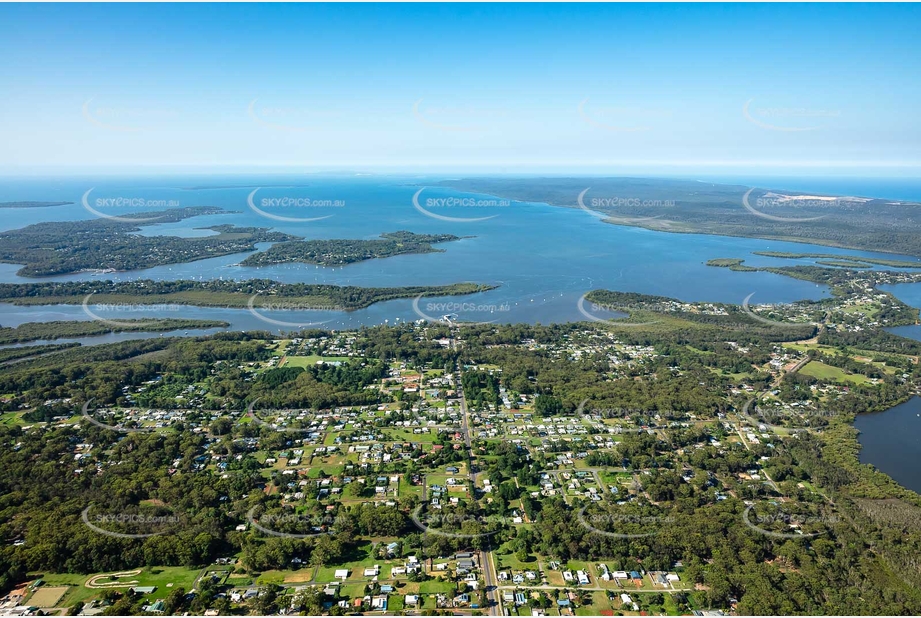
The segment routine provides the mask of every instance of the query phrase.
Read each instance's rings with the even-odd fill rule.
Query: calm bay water
[[[860,458],[861,463],[872,464],[892,478],[901,485],[914,491],[921,493],[921,397],[915,397],[906,402],[881,413],[857,415],[854,425],[860,432],[859,441],[861,445]]]
[[[433,186],[444,177],[350,176],[327,177],[266,175],[222,177],[11,179],[0,180],[0,201],[30,200],[75,202],[68,206],[0,210],[0,231],[40,222],[89,219],[95,216],[81,204],[85,194],[88,206],[109,215],[193,206],[217,206],[227,212],[142,228],[142,235],[204,236],[214,232],[200,228],[223,224],[268,227],[306,238],[374,238],[385,231],[407,230],[420,233],[451,233],[466,238],[438,245],[441,253],[399,256],[333,268],[302,264],[250,267],[239,266],[248,253],[127,272],[96,275],[85,273],[38,279],[17,276],[18,265],[0,264],[0,282],[88,280],[269,279],[284,281],[379,287],[446,284],[467,281],[497,285],[498,289],[471,296],[423,299],[416,306],[433,318],[452,312],[465,321],[548,323],[586,319],[577,306],[581,296],[592,289],[603,288],[675,297],[683,300],[740,303],[753,292],[752,303],[785,302],[828,295],[827,287],[768,273],[740,273],[704,265],[711,258],[740,257],[753,266],[806,263],[812,260],[782,260],[752,255],[753,251],[796,251],[889,257],[893,255],[764,240],[688,234],[670,234],[607,224],[584,211],[523,202],[469,207],[427,208],[438,215],[464,218],[493,217],[484,221],[447,221],[427,216],[414,207],[413,194],[425,188],[418,201],[425,207],[428,198],[491,198]],[[184,308],[181,316],[223,319],[234,329],[290,330],[301,324],[338,329],[421,318],[410,299],[384,302],[354,312],[272,311],[260,313],[290,326],[275,325],[246,310]],[[834,192],[833,184],[841,183],[840,193],[921,200],[921,182],[868,180],[786,179],[760,179],[761,186],[788,187],[801,191]],[[0,303],[0,325],[12,326],[29,321],[90,319],[79,306],[25,308]],[[894,286],[893,293],[913,304],[921,304],[921,286]],[[308,222],[279,221],[252,210],[246,199],[258,188],[252,204],[265,212],[287,218],[328,217]],[[107,312],[106,317],[124,318],[157,317],[157,312]],[[271,200],[300,199],[295,206],[273,206]],[[149,204],[127,207],[111,201],[118,199]],[[739,184],[740,178],[722,180]]]
[[[451,298],[387,301],[356,311],[262,311],[255,314],[245,309],[183,307],[178,312],[163,309],[106,311],[105,318],[177,317],[224,320],[235,330],[267,330],[278,332],[313,326],[336,329],[420,319],[420,313],[436,318],[452,312],[465,321],[545,323],[584,320],[577,301],[589,290],[603,288],[673,297],[688,301],[740,303],[751,293],[753,303],[773,303],[820,298],[830,293],[826,287],[769,273],[740,273],[704,265],[708,259],[737,256],[753,266],[803,264],[814,260],[782,260],[752,255],[754,251],[814,252],[908,259],[914,258],[786,242],[689,234],[671,234],[606,224],[584,211],[523,202],[500,205],[427,209],[441,216],[491,219],[471,222],[448,221],[427,216],[413,205],[413,195],[424,187],[419,203],[425,207],[429,198],[491,199],[433,186],[443,177],[345,176],[267,176],[0,180],[0,200],[72,201],[72,206],[0,210],[0,231],[46,221],[72,221],[95,217],[81,203],[88,189],[87,204],[108,215],[194,206],[217,206],[228,212],[142,228],[141,234],[201,237],[215,233],[201,228],[228,223],[271,228],[306,238],[374,238],[385,232],[404,230],[420,233],[451,233],[466,238],[437,246],[443,253],[400,256],[334,268],[295,264],[253,268],[238,265],[249,253],[127,272],[98,275],[84,273],[41,279],[19,277],[17,265],[0,264],[0,283],[81,280],[273,279],[279,281],[379,287],[446,284],[468,281],[498,285],[497,289],[475,295]],[[858,416],[862,461],[872,463],[905,486],[921,492],[921,399],[916,398],[884,413]],[[762,178],[707,178],[712,181],[818,193],[878,197],[921,201],[921,180]],[[0,303],[0,326],[16,326],[25,322],[93,319],[81,306],[21,307]],[[94,344],[138,338],[215,333],[215,329],[164,333],[119,333],[96,337],[56,340]],[[921,308],[921,284],[886,287],[906,303]],[[270,214],[297,219],[331,216],[311,222],[283,221],[254,212],[246,198],[258,188],[252,204]],[[313,206],[271,207],[272,199],[312,200]],[[921,340],[921,325],[891,329],[900,335]],[[149,206],[126,207],[105,205],[114,199],[146,201]],[[341,204],[316,207],[316,200]]]

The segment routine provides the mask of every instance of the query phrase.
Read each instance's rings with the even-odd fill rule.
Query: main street
[[[476,490],[479,473],[473,449],[468,407],[461,377],[460,367],[458,367],[457,376],[457,387],[459,395],[463,422],[462,428],[468,454],[469,477],[472,485],[472,498],[476,498]],[[502,615],[501,598],[499,594],[490,550],[480,550],[479,555],[480,566],[484,574],[485,591],[487,600],[487,610],[490,615]],[[452,348],[456,343],[452,338]],[[486,540],[488,548],[489,539],[487,535]]]

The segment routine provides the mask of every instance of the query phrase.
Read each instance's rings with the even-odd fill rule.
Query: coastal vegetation
[[[319,284],[283,283],[266,279],[250,279],[243,281],[214,280],[208,281],[176,280],[172,281],[139,280],[123,282],[105,281],[81,281],[14,284],[0,284],[0,301],[21,305],[81,304],[85,301],[93,304],[108,303],[117,305],[132,304],[142,305],[165,304],[193,305],[203,307],[247,308],[251,303],[258,308],[273,304],[278,308],[351,310],[360,309],[381,301],[422,296],[444,296],[472,294],[489,290],[496,287],[472,283],[460,283],[438,286],[410,286],[387,288],[368,288]]]
[[[32,208],[53,207],[73,204],[73,202],[65,201],[11,201],[9,202],[0,202],[0,209],[9,209]]]
[[[245,266],[261,266],[274,264],[299,262],[327,266],[338,266],[378,258],[383,258],[406,254],[441,252],[431,244],[459,240],[460,237],[449,234],[416,234],[405,230],[381,234],[381,239],[327,239],[290,241],[276,244],[265,251],[252,254],[241,263]]]
[[[200,238],[183,238],[172,236],[147,236],[136,233],[145,226],[180,221],[192,217],[225,212],[217,208],[181,208],[163,211],[125,215],[118,220],[106,218],[75,221],[37,223],[23,228],[0,233],[0,262],[23,264],[18,275],[34,277],[68,274],[92,270],[124,271],[193,261],[255,250],[255,243],[294,240],[292,236],[264,228],[219,225],[206,228],[218,233]],[[137,224],[123,219],[139,219]]]
[[[211,320],[166,318],[167,319],[120,319],[116,321],[105,321],[87,320],[36,322],[25,323],[15,327],[0,327],[0,345],[42,340],[83,337],[122,332],[159,332],[177,330],[224,328],[230,326],[227,322]]]
[[[577,209],[581,195],[584,207],[608,216],[607,222],[619,225],[636,226],[658,231],[747,237],[806,243],[921,257],[921,244],[917,240],[921,230],[921,204],[868,197],[842,197],[807,195],[779,189],[755,189],[745,186],[683,180],[642,178],[523,178],[489,177],[441,181],[440,185],[463,191],[480,193],[527,202],[539,202]]]

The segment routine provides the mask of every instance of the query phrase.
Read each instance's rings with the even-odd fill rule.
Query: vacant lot
[[[43,587],[38,589],[29,599],[29,605],[45,608],[55,607],[68,590],[66,586],[58,587]]]
[[[799,372],[816,378],[842,382],[843,381],[849,381],[855,383],[864,383],[868,381],[865,376],[857,374],[847,374],[842,369],[835,367],[816,361],[809,361]]]
[[[286,356],[283,362],[279,364],[279,366],[292,367],[304,367],[316,365],[318,361],[336,362],[337,361],[347,361],[348,357],[324,357],[313,355],[309,356]]]

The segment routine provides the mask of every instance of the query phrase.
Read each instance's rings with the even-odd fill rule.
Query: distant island
[[[0,233],[0,262],[24,265],[17,274],[31,277],[52,276],[94,270],[125,271],[193,261],[255,250],[255,244],[262,242],[282,242],[298,238],[264,228],[224,225],[210,226],[218,234],[201,238],[183,238],[172,236],[145,236],[136,234],[143,226],[180,221],[188,218],[226,212],[219,208],[196,207],[173,209],[157,212],[131,214],[138,222],[108,219],[94,219],[77,221],[37,223],[23,228]]]
[[[249,185],[245,184],[243,185],[199,185],[179,188],[182,190],[189,191],[220,190],[233,189],[262,188],[260,189],[281,188],[305,188],[310,185],[292,185],[288,184],[278,185]]]
[[[245,266],[261,266],[284,263],[305,263],[326,266],[335,266],[354,263],[377,258],[383,258],[406,254],[440,252],[441,250],[432,247],[432,243],[438,243],[459,240],[460,237],[449,234],[416,234],[406,230],[382,234],[380,239],[363,240],[359,239],[330,239],[290,241],[274,245],[265,251],[248,256],[241,264]]]
[[[67,201],[12,201],[10,202],[0,202],[0,209],[17,209],[36,208],[60,206],[73,204],[73,202]]]
[[[818,253],[801,253],[766,251],[756,251],[752,254],[768,257],[787,259],[798,259],[819,258],[827,260],[836,261],[857,266],[861,264],[868,265],[876,265],[897,268],[912,268],[921,269],[921,261],[913,261],[873,258],[858,256],[836,254]]]
[[[163,304],[176,304],[206,307],[248,308],[252,300],[256,308],[279,308],[355,310],[367,307],[377,302],[422,296],[450,296],[471,294],[490,290],[497,287],[473,283],[460,283],[438,286],[414,286],[383,288],[367,288],[318,284],[282,283],[266,279],[253,279],[242,281],[195,281],[189,280],[167,281],[140,280],[125,282],[101,281],[86,281],[0,284],[0,301],[21,305],[81,304],[90,293],[92,303],[131,303],[144,305]]]
[[[736,236],[817,244],[852,249],[921,256],[921,244],[917,240],[921,231],[921,203],[864,197],[837,197],[778,190],[756,189],[746,186],[687,180],[640,178],[511,178],[493,177],[446,180],[436,184],[463,191],[492,195],[500,198],[578,208],[580,199],[585,208],[605,216],[605,222],[667,232]]]
[[[15,327],[0,327],[0,344],[12,344],[32,341],[91,336],[122,332],[160,332],[178,330],[225,328],[230,324],[226,322],[213,320],[181,319],[120,319],[116,322],[88,321],[60,321],[25,323]]]

